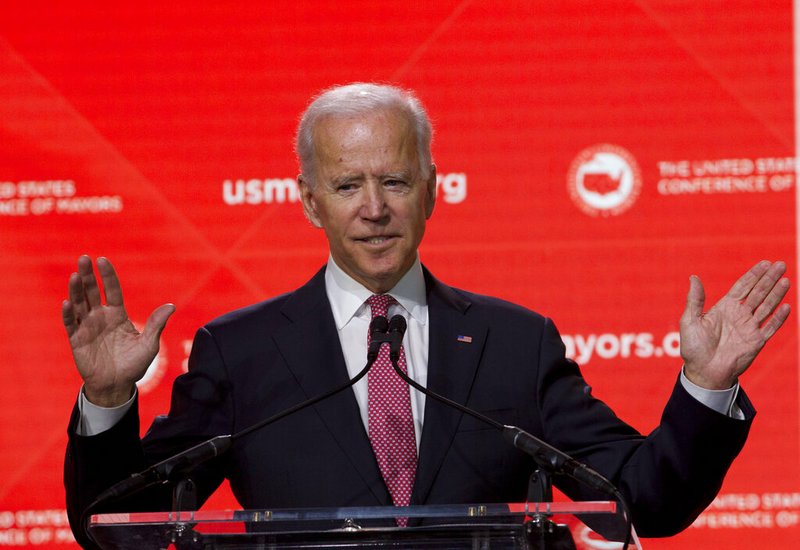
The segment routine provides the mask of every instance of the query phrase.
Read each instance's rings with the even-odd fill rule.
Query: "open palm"
[[[93,403],[102,406],[113,406],[121,404],[131,397],[135,383],[145,374],[147,368],[158,352],[160,335],[169,317],[176,309],[170,304],[164,304],[152,312],[141,334],[128,318],[124,305],[119,280],[111,263],[106,258],[97,258],[97,268],[103,283],[104,305],[89,256],[81,256],[78,261],[78,272],[71,275],[69,282],[69,299],[62,304],[62,316],[78,371],[83,379],[85,396]]]
[[[745,273],[709,311],[704,313],[705,293],[699,277],[692,276],[685,310],[681,318],[681,354],[685,363],[686,376],[697,385],[709,389],[726,389],[732,387],[740,376],[750,365],[768,340],[776,333],[790,313],[790,305],[781,303],[789,288],[789,280],[782,277],[786,270],[785,263],[761,261]]]

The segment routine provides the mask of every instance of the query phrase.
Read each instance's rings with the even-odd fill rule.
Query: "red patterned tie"
[[[409,387],[394,371],[391,364],[388,345],[383,345],[377,358],[368,375],[368,416],[369,436],[379,467],[395,506],[405,506],[409,505],[417,464],[416,442],[410,400]],[[397,302],[390,295],[373,295],[366,301],[370,305],[372,317],[381,316],[388,317],[388,306]],[[407,372],[407,366],[403,347],[401,347],[398,365],[403,372]],[[405,526],[407,522],[406,518],[397,518],[398,525]]]

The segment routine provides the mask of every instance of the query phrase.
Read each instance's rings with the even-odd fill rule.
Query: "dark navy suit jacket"
[[[754,411],[742,391],[738,401],[748,420],[736,420],[719,414],[697,402],[677,383],[657,429],[646,438],[617,418],[605,404],[593,397],[576,364],[565,358],[563,345],[552,321],[520,306],[447,287],[425,271],[430,324],[428,388],[506,424],[515,424],[577,458],[608,477],[629,498],[638,532],[644,536],[670,535],[686,527],[715,496],[729,465],[744,444]],[[200,329],[195,338],[188,373],[175,380],[169,416],[158,417],[143,440],[138,439],[138,410],[134,406],[118,425],[105,433],[89,437],[75,436],[76,414],[72,418],[65,470],[69,514],[75,526],[81,512],[101,490],[136,471],[215,435],[232,433],[345,382],[348,375],[324,285],[324,268],[309,283],[292,293],[227,314]],[[205,499],[226,476],[243,508],[388,505],[392,502],[380,474],[352,391],[348,390],[237,441],[225,457],[206,466],[194,476]],[[497,430],[427,398],[412,504],[524,501],[533,464],[527,456],[505,443]],[[169,494],[154,492],[117,505],[117,509],[169,509]],[[603,499],[569,480],[555,481],[573,499]],[[457,336],[472,336],[469,344]]]

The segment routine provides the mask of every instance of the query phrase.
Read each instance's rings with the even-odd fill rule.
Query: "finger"
[[[782,304],[776,311],[774,315],[763,325],[761,330],[763,335],[766,340],[770,339],[778,330],[783,324],[788,317],[791,310],[790,304]]]
[[[762,303],[758,306],[753,315],[754,319],[759,325],[775,310],[786,295],[790,287],[790,283],[788,279],[785,278],[780,280],[774,285],[769,293]]]
[[[97,262],[98,270],[102,279],[106,304],[110,306],[123,306],[123,299],[121,287],[118,277],[112,264],[106,257],[98,257]]]
[[[78,259],[78,274],[80,275],[87,301],[90,309],[101,306],[101,299],[100,292],[92,265],[91,257],[84,255]]]
[[[151,346],[157,347],[160,336],[169,318],[174,312],[176,308],[173,304],[164,304],[153,311],[149,317],[142,332],[143,336]]]
[[[785,263],[780,261],[773,264],[762,276],[748,295],[744,303],[753,311],[758,308],[769,294],[786,271],[786,267]]]
[[[705,299],[705,294],[703,285],[699,277],[693,274],[690,278],[690,287],[687,295],[686,306],[681,321],[685,323],[689,323],[693,320],[702,316]]]
[[[71,337],[77,329],[78,325],[73,306],[69,300],[64,300],[62,303],[62,320],[67,332],[68,337]]]
[[[763,275],[769,268],[771,263],[767,261],[761,261],[755,265],[738,280],[737,280],[725,296],[740,301],[744,300]]]
[[[73,313],[77,322],[78,322],[89,313],[89,306],[86,300],[86,296],[83,284],[80,275],[77,273],[71,273],[68,284],[68,298],[73,307]]]

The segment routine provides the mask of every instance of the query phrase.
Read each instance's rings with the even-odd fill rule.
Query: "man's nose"
[[[386,206],[383,187],[379,184],[373,184],[371,183],[364,186],[363,202],[361,208],[361,216],[365,219],[376,221],[382,219],[386,214]]]

